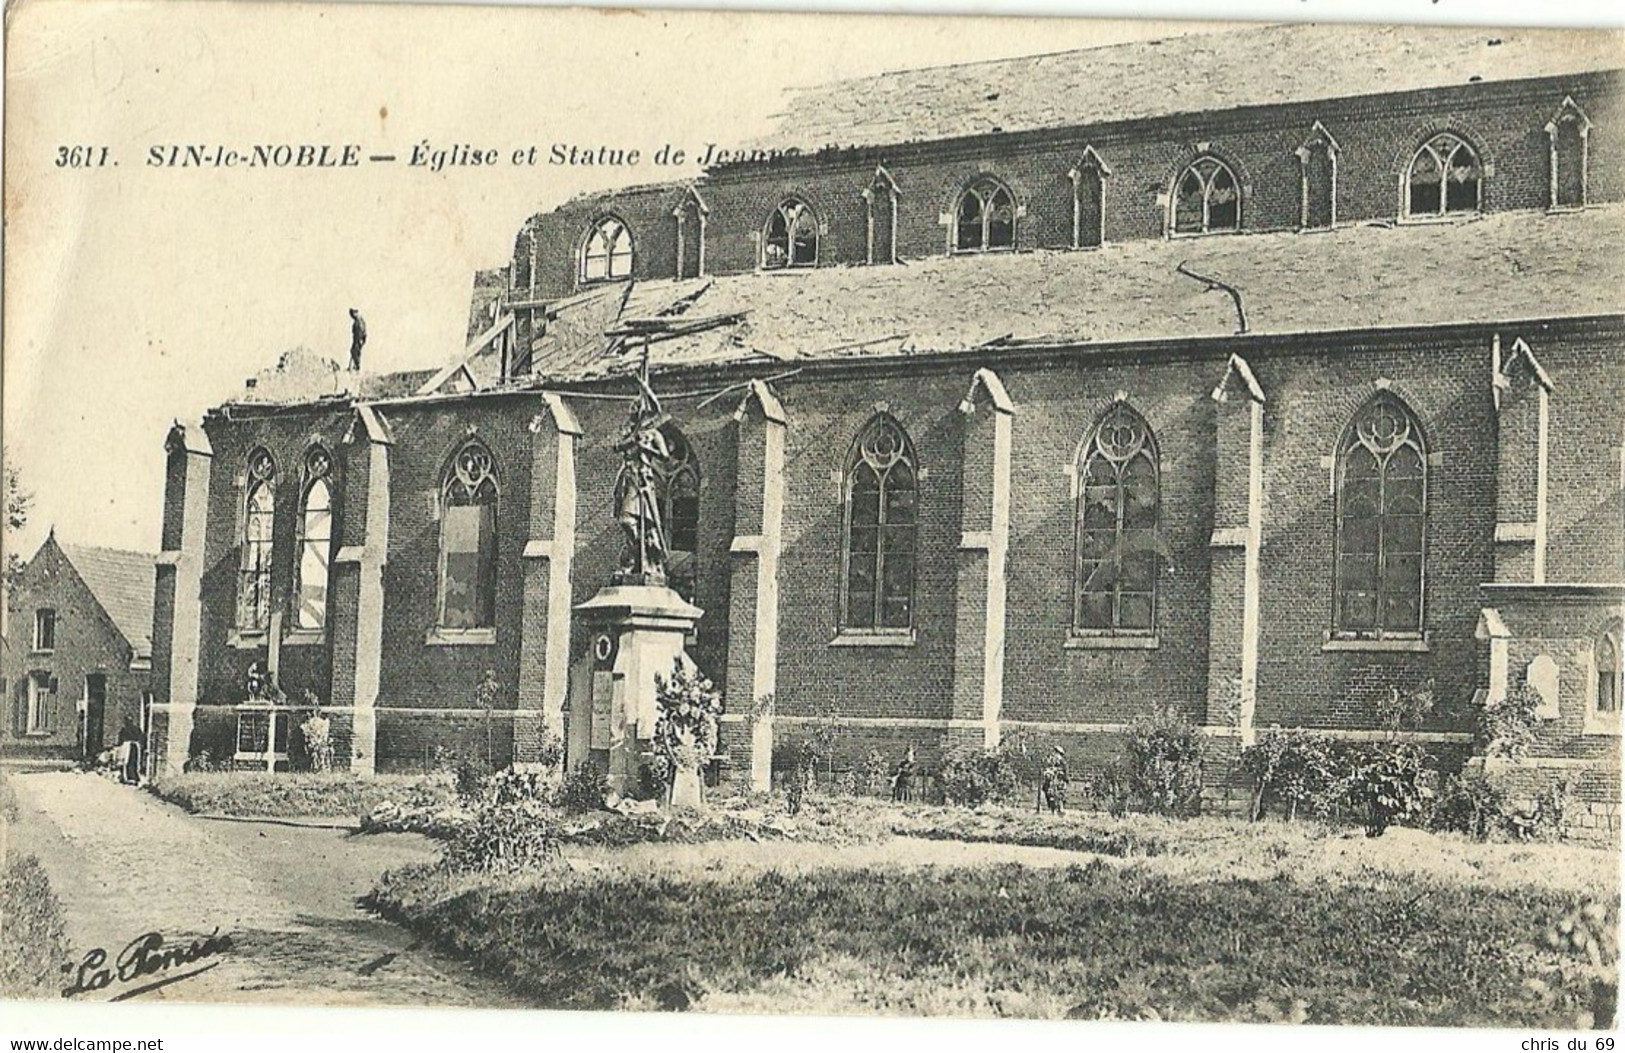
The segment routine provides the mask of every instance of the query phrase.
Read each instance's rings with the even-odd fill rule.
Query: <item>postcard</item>
[[[1213,22],[633,9],[24,0],[6,18],[5,580],[1,976],[5,998],[81,1006],[236,1006],[621,1011],[658,1036],[651,1012],[783,1017],[1049,1020],[1043,1041],[1276,1024],[1503,1030],[1565,1050],[1617,1025],[1621,699],[1625,692],[1625,34],[1614,28],[1285,21]]]

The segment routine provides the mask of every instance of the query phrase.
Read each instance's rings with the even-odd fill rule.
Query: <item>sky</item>
[[[473,270],[505,264],[522,221],[586,189],[693,176],[695,167],[653,169],[646,160],[660,145],[742,144],[766,132],[787,88],[883,70],[1031,54],[1211,28],[1202,25],[1044,18],[1005,19],[465,6],[23,0],[8,13],[5,115],[4,456],[35,496],[30,526],[4,543],[27,556],[53,526],[63,540],[152,551],[157,546],[164,436],[172,420],[189,421],[242,390],[243,380],[298,345],[342,360],[349,347],[349,306],[366,316],[368,368],[382,371],[442,365],[462,348]],[[302,170],[151,167],[149,150],[194,144],[214,150],[276,144],[359,144],[363,155],[465,146],[499,151],[503,164],[432,171],[404,165]],[[511,166],[513,150],[556,143],[641,149],[646,163],[629,169]],[[1329,10],[1300,2],[1198,9],[1277,19]],[[107,165],[58,166],[62,146],[107,147]],[[1468,22],[1479,3],[1411,5],[1415,15]],[[1160,11],[1171,5],[1073,2],[1071,10]],[[1589,21],[1609,21],[1599,5]]]

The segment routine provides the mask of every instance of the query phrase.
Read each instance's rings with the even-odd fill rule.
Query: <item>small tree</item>
[[[8,466],[4,473],[5,531],[14,539],[6,543],[5,587],[8,592],[13,587],[24,564],[15,544],[15,534],[27,524],[34,500],[32,492],[25,490],[17,469]]]

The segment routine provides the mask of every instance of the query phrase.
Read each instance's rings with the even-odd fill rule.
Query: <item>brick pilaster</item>
[[[1527,343],[1520,338],[1504,348],[1500,333],[1494,335],[1491,352],[1493,392],[1497,409],[1495,576],[1497,582],[1543,582],[1545,578],[1549,397],[1552,383]]]
[[[1012,431],[1014,407],[999,377],[987,368],[976,372],[972,385],[959,407],[965,418],[961,524],[956,595],[956,641],[953,676],[953,719],[974,721],[981,725],[983,746],[992,749],[999,745],[1004,676],[1006,616],[1006,568],[1010,520]]]
[[[517,707],[525,714],[514,719],[515,761],[534,761],[541,729],[561,738],[564,733],[564,706],[568,690],[572,609],[572,564],[576,541],[576,446],[583,431],[575,415],[560,395],[543,393],[541,411],[531,420],[531,470],[529,534],[524,550],[524,572]]]
[[[188,758],[198,692],[202,618],[202,584],[210,478],[213,450],[201,427],[186,427],[177,423],[168,434],[164,517],[161,552],[157,560],[153,666],[157,699],[155,722],[161,717],[162,755],[153,759],[154,766],[171,774],[180,772]]]
[[[773,722],[771,712],[757,713],[762,703],[775,695],[777,687],[779,572],[785,492],[784,458],[787,421],[782,405],[765,382],[755,380],[735,413],[738,441],[735,529],[731,547],[728,673],[729,696],[727,725],[744,731],[750,786],[757,791],[770,789]]]
[[[1214,529],[1211,540],[1209,653],[1207,724],[1235,727],[1243,746],[1252,742],[1256,707],[1261,605],[1261,555],[1263,528],[1263,392],[1246,361],[1233,354],[1212,396],[1215,403],[1215,476]]]
[[[393,441],[387,421],[370,405],[360,404],[344,442],[348,449],[345,492],[351,523],[334,558],[332,626],[333,638],[333,705],[352,708],[350,770],[363,774],[375,772],[377,731],[376,706],[380,686],[384,613],[383,571],[388,559],[390,500],[390,449]]]

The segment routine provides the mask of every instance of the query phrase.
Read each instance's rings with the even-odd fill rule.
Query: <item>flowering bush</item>
[[[312,771],[322,773],[330,771],[333,765],[333,747],[331,739],[331,722],[318,710],[298,726],[305,744]]]
[[[668,789],[678,769],[699,772],[715,753],[720,743],[719,724],[723,709],[722,697],[711,681],[679,659],[674,660],[671,677],[656,676],[656,698],[658,713],[653,740],[657,762],[650,766],[651,778],[663,789]]]

